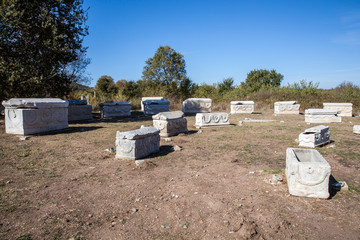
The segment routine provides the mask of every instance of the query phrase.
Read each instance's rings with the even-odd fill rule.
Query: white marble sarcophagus
[[[211,112],[211,108],[212,100],[208,98],[190,98],[183,101],[182,110],[185,114],[206,113],[210,113]]]
[[[68,128],[68,101],[57,98],[13,98],[2,103],[5,108],[5,123],[6,133],[15,134],[26,135]]]
[[[337,123],[341,122],[341,118],[339,115],[341,111],[340,110],[330,109],[308,109],[306,110],[305,111],[305,122],[310,123]]]
[[[87,105],[87,100],[68,100],[69,104],[68,109],[68,121],[72,121],[91,120],[92,118],[92,107],[91,105]]]
[[[180,111],[172,111],[170,112],[162,112],[152,116],[153,120],[153,126],[158,129],[160,130],[160,136],[165,137],[173,136],[178,134],[181,133],[186,133],[188,132],[187,125],[187,120],[184,116],[184,113]]]
[[[160,112],[167,112],[169,111],[170,103],[168,100],[145,100],[147,101],[143,101],[144,109],[144,114],[147,115],[154,115]]]
[[[117,131],[115,144],[116,148],[116,158],[130,159],[133,160],[145,157],[151,154],[159,151],[160,147],[160,137],[159,132],[161,131],[154,127],[143,127],[143,125],[140,129],[124,132]]]
[[[199,128],[206,126],[219,126],[228,125],[230,124],[229,119],[229,114],[227,113],[220,112],[216,113],[197,113],[196,116],[196,120],[195,125],[198,129]]]
[[[142,97],[141,106],[141,111],[144,111],[144,107],[143,102],[147,100],[164,100],[164,97]]]
[[[360,134],[360,125],[354,125],[353,128],[353,133]]]
[[[295,101],[281,101],[279,102],[275,102],[274,105],[274,114],[299,114],[300,104],[296,104],[298,103]]]
[[[117,102],[115,103],[101,103],[99,104],[102,118],[113,117],[122,117],[131,116],[131,104],[128,102]]]
[[[229,113],[234,114],[250,114],[254,112],[254,101],[231,101],[230,104],[231,112]]]
[[[286,152],[286,167],[285,171],[287,179],[288,188],[291,195],[298,196],[320,198],[329,198],[329,179],[331,172],[331,168],[328,163],[317,150],[311,149],[306,149],[288,148]]]
[[[306,129],[304,132],[299,135],[299,146],[315,148],[315,147],[320,146],[326,144],[330,142],[330,134],[329,127],[327,126],[320,125],[310,128]]]
[[[337,115],[342,116],[352,117],[352,103],[323,103],[323,109],[331,109],[340,110],[341,112],[341,113]]]

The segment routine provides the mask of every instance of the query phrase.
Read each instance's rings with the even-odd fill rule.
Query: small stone
[[[238,126],[242,126],[243,125],[243,121],[239,121]]]
[[[136,198],[135,201],[136,202],[140,202],[140,198]]]
[[[186,229],[188,228],[186,224],[184,224],[183,228]]]
[[[254,174],[256,172],[252,171],[249,171],[249,174]]]
[[[29,139],[29,137],[27,136],[23,136],[19,138],[21,141],[24,141]]]
[[[284,181],[283,180],[281,176],[277,174],[274,174],[272,178],[274,180],[280,182]]]
[[[318,198],[314,201],[318,202],[322,201]]]
[[[176,151],[181,151],[182,149],[182,147],[176,145],[172,148]]]
[[[173,140],[170,138],[164,138],[164,141],[167,142],[171,142]]]
[[[116,152],[114,151],[116,150],[112,147],[105,149],[105,151],[112,153]]]
[[[342,183],[341,190],[339,191],[348,191],[349,190],[348,187],[347,183],[345,181],[343,181],[339,183]]]
[[[202,133],[202,130],[198,130],[197,133]]]
[[[337,146],[334,144],[332,144],[327,147],[328,148],[335,148]]]
[[[295,140],[296,143],[299,143],[299,139],[297,137]]]
[[[116,224],[116,222],[114,221],[111,222],[112,227],[114,227]]]
[[[285,121],[281,120],[280,123],[285,123]]]
[[[138,210],[139,209],[133,208],[131,210],[132,213],[136,213]]]
[[[145,160],[135,160],[135,164],[136,166],[140,166],[144,164],[145,164]]]
[[[90,218],[94,216],[91,214],[88,215],[89,219]]]

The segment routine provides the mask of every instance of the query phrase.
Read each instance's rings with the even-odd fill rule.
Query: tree
[[[109,97],[117,93],[117,88],[112,77],[105,75],[104,75],[99,78],[95,87],[96,91],[97,91],[101,94],[106,97]]]
[[[268,71],[270,70],[261,69],[257,70],[253,70],[247,74],[247,77],[244,86],[252,92],[256,92],[260,90],[263,87],[279,87],[283,79],[283,75],[282,75],[274,70]]]
[[[13,0],[9,1],[3,0],[0,6],[0,80],[2,92],[1,99],[12,97],[34,97],[57,96],[61,97],[65,95],[69,92],[71,82],[76,82],[81,80],[78,74],[82,74],[78,70],[83,69],[89,63],[85,56],[87,48],[82,46],[83,39],[88,33],[88,28],[85,23],[87,19],[87,12],[82,8],[83,0],[35,0],[31,1],[23,0]]]
[[[222,82],[218,84],[219,93],[222,95],[226,92],[227,92],[234,88],[233,85],[234,81],[233,78],[229,77],[231,78],[222,79],[224,80]]]

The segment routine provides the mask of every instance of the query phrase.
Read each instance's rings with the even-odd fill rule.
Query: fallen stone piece
[[[254,101],[231,101],[230,104],[231,112],[229,113],[234,114],[250,114],[254,112]]]
[[[101,103],[99,104],[102,118],[113,117],[122,117],[131,116],[131,104],[128,102],[117,102],[115,103]]]
[[[286,167],[285,171],[287,179],[288,188],[291,195],[298,196],[318,198],[327,198],[330,196],[329,191],[329,179],[331,172],[331,168],[327,161],[325,160],[317,150],[311,149],[307,149],[287,148],[286,155]]]
[[[196,116],[196,121],[195,126],[198,128],[206,126],[219,126],[230,125],[229,118],[229,114],[221,112],[217,113],[197,113]]]
[[[167,100],[147,100],[142,102],[144,106],[144,114],[147,115],[153,115],[157,114],[161,112],[169,112],[170,102]]]
[[[360,125],[354,125],[353,128],[353,133],[358,134],[360,134]]]
[[[341,116],[352,117],[352,103],[323,103],[323,109],[333,109],[341,111],[341,113],[337,115]]]
[[[68,102],[58,98],[13,98],[7,101],[3,101],[2,105],[5,107],[5,125],[6,133],[13,134],[28,135],[67,128],[68,128]]]
[[[257,123],[272,122],[276,120],[259,119],[254,119],[246,118],[241,122],[248,122],[252,123],[250,122]],[[240,121],[239,122],[240,124]]]
[[[308,109],[306,110],[305,111],[305,122],[310,123],[337,123],[341,122],[341,117],[338,115],[342,112],[340,110],[332,109]]]
[[[160,131],[156,128],[152,127],[141,127],[140,129],[124,132],[117,131],[115,144],[116,146],[116,158],[129,159],[134,160],[142,158],[159,151],[160,147],[160,134],[159,136]]]
[[[182,110],[185,114],[204,113],[209,113],[211,112],[211,108],[212,100],[208,98],[188,98],[190,99],[186,99],[183,103]]]
[[[299,114],[300,104],[296,104],[298,103],[295,101],[281,101],[279,102],[275,102],[274,105],[274,114]]]
[[[304,132],[299,135],[299,146],[315,148],[315,147],[330,143],[330,134],[329,127],[327,126],[320,125],[310,128],[306,129]]]
[[[173,111],[169,112],[161,112],[153,116],[153,126],[158,129],[160,130],[160,136],[164,137],[168,137],[176,135],[180,133],[186,133],[188,132],[187,125],[187,120],[184,116],[184,113],[180,111]]]
[[[164,97],[142,97],[141,106],[141,111],[144,111],[144,107],[143,102],[147,100],[164,100]]]
[[[89,120],[93,119],[92,114],[92,107],[91,105],[87,105],[87,100],[68,100],[69,104],[68,109],[68,121],[74,121]]]

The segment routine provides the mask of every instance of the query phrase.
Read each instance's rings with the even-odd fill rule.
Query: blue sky
[[[111,0],[85,0],[84,7],[89,7],[88,16],[89,35],[85,38],[84,45],[89,47],[87,55],[92,61],[86,71],[93,77],[90,86],[94,86],[100,76],[109,75],[116,81],[121,79],[136,80],[140,79],[147,59],[153,56],[159,46],[168,45],[185,56],[187,75],[197,84],[207,83],[208,84],[217,83],[228,77],[233,77],[236,86],[245,80],[248,72],[254,69],[274,69],[285,76],[282,85],[303,80],[319,82],[321,88],[334,88],[345,80],[360,85],[360,1],[338,0],[300,1],[252,0],[245,1],[237,0],[208,1],[202,0],[161,1]]]

